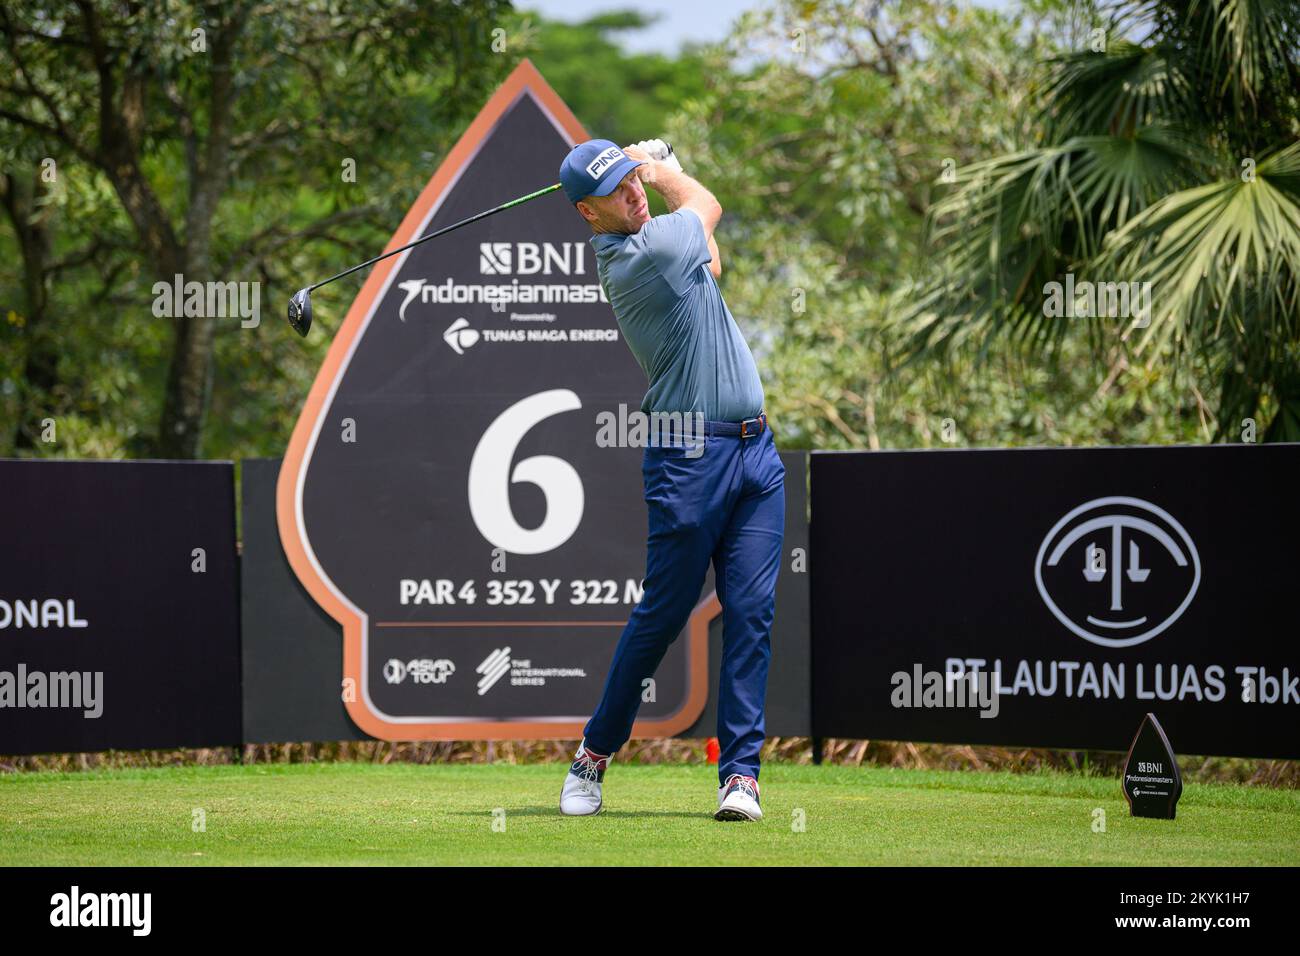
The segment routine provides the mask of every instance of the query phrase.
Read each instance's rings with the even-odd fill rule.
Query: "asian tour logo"
[[[1142,644],[1166,630],[1182,616],[1196,594],[1202,576],[1199,555],[1190,535],[1168,512],[1142,499],[1113,495],[1086,502],[1063,516],[1044,537],[1035,562],[1035,579],[1040,595],[1055,617],[1073,633],[1094,644],[1117,648]]]
[[[402,683],[409,675],[414,683],[421,684],[435,683],[442,684],[456,671],[453,661],[445,659],[434,660],[425,658],[403,662],[397,659],[389,659],[384,666],[383,673],[387,682],[393,684]]]

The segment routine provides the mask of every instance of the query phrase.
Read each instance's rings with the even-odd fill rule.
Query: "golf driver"
[[[299,335],[306,336],[312,324],[311,291],[434,238],[444,235],[454,230],[560,189],[560,182],[549,186],[464,219],[391,251],[375,257],[299,291],[291,298],[287,312],[289,323]]]

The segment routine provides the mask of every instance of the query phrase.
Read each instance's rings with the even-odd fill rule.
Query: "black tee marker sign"
[[[1148,713],[1144,717],[1127,755],[1123,769],[1122,788],[1132,816],[1171,819],[1176,817],[1176,806],[1183,789],[1182,777],[1176,758],[1166,734],[1153,713]]]
[[[303,587],[343,627],[343,694],[351,718],[366,732],[383,739],[577,737],[597,702],[615,645],[642,587],[647,520],[641,485],[641,449],[599,447],[597,414],[639,407],[646,386],[599,285],[588,228],[558,192],[376,264],[348,313],[308,396],[283,463],[276,494],[281,543]],[[390,249],[554,179],[562,158],[585,131],[532,65],[524,61],[495,93],[430,181],[390,242]],[[669,735],[688,728],[702,711],[707,695],[707,621],[719,608],[709,593],[648,685],[634,735]]]

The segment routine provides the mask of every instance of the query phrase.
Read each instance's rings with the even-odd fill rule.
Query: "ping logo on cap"
[[[586,168],[587,173],[594,179],[598,180],[605,169],[617,161],[623,158],[625,154],[617,147],[609,147],[600,153]]]

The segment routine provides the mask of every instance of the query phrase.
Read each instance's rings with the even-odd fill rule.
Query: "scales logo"
[[[1186,530],[1166,510],[1134,497],[1114,496],[1087,501],[1061,518],[1041,542],[1035,565],[1035,579],[1040,596],[1057,619],[1075,634],[1092,643],[1108,647],[1128,647],[1148,641],[1172,625],[1185,612],[1200,585],[1201,569],[1198,552]]]

